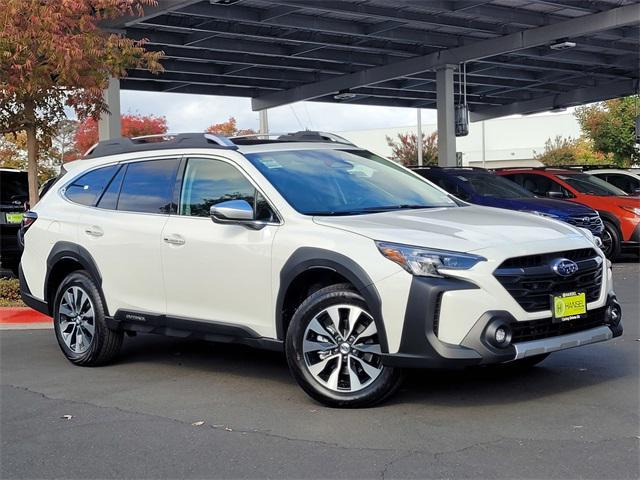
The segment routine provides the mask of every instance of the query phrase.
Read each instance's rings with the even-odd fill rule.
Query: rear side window
[[[28,199],[28,180],[27,173],[25,172],[2,171],[0,174],[0,200],[2,204],[14,204],[19,205]]]
[[[116,210],[117,206],[118,198],[127,166],[123,164],[113,178],[97,204],[98,209],[99,208]]]
[[[84,175],[75,180],[66,188],[65,195],[68,199],[76,203],[89,206],[94,206],[118,169],[117,164],[105,167],[99,168]]]
[[[175,159],[162,159],[132,163],[128,164],[121,187],[117,206],[118,210],[133,212],[169,214],[172,208],[172,197],[179,160]]]

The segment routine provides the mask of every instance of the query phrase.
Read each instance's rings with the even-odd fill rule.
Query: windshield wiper
[[[306,215],[321,216],[339,216],[358,215],[380,213],[406,209],[417,209],[438,208],[442,208],[447,206],[438,206],[416,205],[405,204],[403,205],[386,206],[374,207],[366,207],[358,209],[348,210],[325,211],[307,212]]]
[[[367,207],[359,210],[366,212],[382,212],[398,210],[409,209],[418,209],[435,208],[439,208],[439,206],[428,205],[406,204],[402,204],[400,205],[387,206],[373,207]]]

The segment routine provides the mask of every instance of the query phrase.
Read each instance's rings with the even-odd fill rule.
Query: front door
[[[186,319],[237,325],[249,328],[262,336],[274,336],[275,332],[271,283],[271,246],[278,227],[277,217],[264,198],[244,174],[233,164],[225,160],[210,158],[188,158],[184,170],[177,215],[170,216],[163,230],[162,254],[167,295],[167,315]],[[211,206],[221,202],[239,199],[245,200],[253,206],[255,218],[266,222],[266,226],[257,231],[242,225],[213,223],[209,214]]]

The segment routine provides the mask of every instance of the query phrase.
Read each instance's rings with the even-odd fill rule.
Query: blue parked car
[[[417,173],[457,197],[470,203],[491,207],[527,212],[567,222],[575,226],[589,229],[595,235],[600,237],[604,228],[601,218],[595,210],[583,205],[556,199],[540,198],[513,182],[482,168],[466,167],[419,167],[412,169]]]

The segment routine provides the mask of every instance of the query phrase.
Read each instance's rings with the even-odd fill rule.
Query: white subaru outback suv
[[[115,358],[125,333],[146,332],[227,342],[285,351],[292,374],[309,396],[332,406],[368,406],[387,398],[399,386],[402,368],[456,367],[498,363],[535,364],[554,351],[607,340],[622,334],[621,310],[612,289],[610,266],[588,231],[535,215],[468,205],[408,170],[329,134],[301,132],[273,139],[241,138],[233,140],[201,134],[183,134],[162,139],[123,139],[99,143],[85,159],[68,164],[67,171],[23,219],[24,247],[20,270],[22,295],[26,304],[53,317],[57,340],[65,356],[76,365],[101,365]]]

